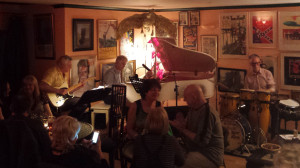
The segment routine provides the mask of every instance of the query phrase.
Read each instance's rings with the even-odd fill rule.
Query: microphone
[[[150,67],[149,69],[145,64],[142,64],[142,65],[146,70],[151,71]]]

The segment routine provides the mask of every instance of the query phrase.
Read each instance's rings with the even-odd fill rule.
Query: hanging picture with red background
[[[250,36],[249,34],[250,40],[250,47],[272,48],[276,47],[277,37],[276,39],[277,27],[276,29],[277,21],[277,13],[274,11],[261,11],[257,12],[251,12],[250,17]]]

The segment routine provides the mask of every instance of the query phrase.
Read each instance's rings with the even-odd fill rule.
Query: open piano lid
[[[186,49],[180,48],[174,45],[175,43],[174,39],[168,38],[164,38],[154,37],[149,41],[152,42],[156,50],[156,51],[160,53],[160,59],[162,63],[165,70],[171,72],[177,71],[186,72],[193,72],[196,76],[198,72],[204,72],[213,71],[216,66],[216,62],[214,58],[209,55],[205,53],[195,51]]]

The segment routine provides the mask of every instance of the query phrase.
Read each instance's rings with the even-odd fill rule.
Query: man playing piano
[[[169,123],[176,128],[183,136],[183,141],[187,150],[186,162],[185,163],[184,168],[211,168],[223,166],[224,146],[223,135],[221,122],[219,116],[217,112],[210,108],[205,98],[201,87],[197,85],[188,85],[184,91],[184,99],[187,103],[190,109],[185,119],[181,118],[177,118]]]

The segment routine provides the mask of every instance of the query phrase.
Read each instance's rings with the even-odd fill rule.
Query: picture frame
[[[55,55],[54,36],[54,27],[53,22],[54,24],[54,18],[53,14],[49,13],[48,14],[44,14],[34,15],[33,17],[34,25],[34,29],[35,49],[35,58],[40,59],[46,59],[55,60]]]
[[[190,26],[199,26],[200,24],[200,11],[191,11],[189,12],[190,14],[190,18],[189,16],[190,22],[189,20]]]
[[[117,54],[117,41],[116,37],[117,25],[117,20],[97,20],[98,38],[98,60],[100,60],[116,58]]]
[[[93,50],[94,48],[94,20],[92,19],[73,19],[73,51],[80,51]]]
[[[300,53],[281,53],[281,89],[294,90],[300,90]]]
[[[218,59],[218,36],[216,35],[202,35],[201,38],[201,52],[208,54],[214,58],[215,58],[216,62]]]
[[[275,11],[259,11],[255,12],[251,12],[250,14],[250,18],[249,41],[249,46],[251,47],[264,48],[275,48],[277,43],[277,12]]]
[[[124,34],[121,38],[120,41],[120,54],[123,55],[127,56],[128,57],[134,56],[134,49],[133,51],[134,45],[134,29],[132,29],[130,30],[125,33]]]
[[[100,64],[100,68],[99,69],[100,71],[99,76],[101,77],[99,77],[102,82],[103,86],[104,85],[104,81],[102,80],[104,80],[106,71],[113,67],[115,65],[115,61],[113,61],[107,60],[109,61],[104,61],[104,62]]]
[[[76,97],[81,97],[84,92],[91,89],[95,88],[95,84],[94,80],[96,80],[90,77],[96,77],[96,70],[97,62],[96,55],[84,55],[80,56],[72,56],[72,66],[70,72],[70,86],[76,85],[77,84],[87,79],[88,79],[84,85],[84,86],[75,91],[73,94]]]
[[[179,33],[178,26],[178,21],[173,21],[173,25],[175,25],[176,29],[176,34],[175,38],[176,46],[178,46],[178,37]]]
[[[185,26],[189,25],[189,24],[188,20],[189,22],[188,17],[188,12],[186,11],[182,12],[179,12],[179,25],[181,26]]]
[[[299,38],[300,30],[300,23],[299,25],[300,12],[293,12],[283,11],[279,11],[278,14],[278,30],[279,48],[280,50],[291,51],[299,51],[300,49],[299,47],[300,43],[300,36]]]
[[[274,80],[277,84],[278,74],[278,64],[277,57],[273,56],[261,56],[261,67],[270,71],[272,74],[274,78]],[[277,88],[280,85],[276,85]]]
[[[247,23],[248,13],[246,12],[238,12],[234,13],[221,13],[220,16],[220,29],[219,45],[220,43],[219,50],[220,50],[219,54],[221,58],[232,58],[243,59],[247,59],[248,49],[248,21]]]
[[[183,29],[183,48],[186,48],[192,50],[197,50],[197,41],[198,43],[197,36],[197,26],[184,26]]]
[[[236,69],[219,67],[218,70],[218,91],[223,92],[233,92],[238,93],[241,91],[239,90],[244,88],[244,84],[245,78],[247,71],[246,69]]]
[[[122,72],[122,76],[121,78],[122,82],[126,83],[129,82],[130,82],[129,76],[130,78],[130,76],[134,76],[136,73],[136,60],[132,60],[128,61],[124,68]]]

